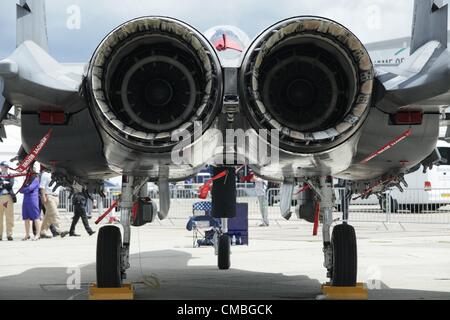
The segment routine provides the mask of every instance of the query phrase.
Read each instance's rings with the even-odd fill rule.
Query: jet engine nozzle
[[[347,29],[335,22],[317,17],[298,17],[283,21],[270,28],[255,40],[245,57],[241,77],[241,83],[247,103],[245,109],[250,122],[255,129],[280,130],[280,146],[286,150],[298,153],[313,153],[325,151],[345,141],[359,129],[367,116],[372,95],[374,74],[372,62],[362,43]]]
[[[127,22],[113,31],[105,38],[97,49],[90,63],[87,80],[87,87],[95,116],[102,126],[110,135],[126,144],[134,143],[151,150],[159,151],[173,147],[171,136],[174,131],[185,130],[194,133],[194,122],[202,122],[204,131],[211,125],[220,110],[220,99],[222,92],[221,67],[215,51],[207,40],[198,32],[191,27],[174,19],[158,17],[145,17]]]

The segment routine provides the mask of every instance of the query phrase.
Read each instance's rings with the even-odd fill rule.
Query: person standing
[[[255,189],[256,195],[258,199],[260,210],[260,211],[262,218],[262,223],[259,225],[262,227],[268,227],[270,223],[268,215],[268,209],[266,196],[267,186],[267,182],[262,179],[255,176],[253,177],[253,181],[255,184]]]
[[[26,234],[23,241],[27,241],[31,239],[30,232],[31,223],[34,222],[36,229],[36,234],[32,241],[36,241],[40,239],[40,234],[41,224],[40,217],[39,196],[39,189],[40,185],[39,178],[34,171],[31,176],[27,178],[26,184],[22,187],[20,191],[24,196],[22,208],[22,216],[25,223],[25,230]]]
[[[51,224],[55,227],[56,232],[63,238],[69,234],[67,231],[61,232],[58,207],[59,201],[59,195],[58,190],[52,191],[54,190],[50,187],[51,179],[51,173],[46,170],[42,171],[40,185],[41,199],[46,211],[42,224],[41,233],[41,238],[52,238],[45,233],[50,229]]]
[[[91,229],[89,224],[88,217],[86,211],[89,199],[83,192],[78,192],[72,196],[72,201],[74,209],[74,215],[69,235],[72,237],[79,237],[79,235],[75,233],[76,229],[76,226],[81,218],[83,224],[87,233],[91,236],[96,233]]]
[[[86,199],[86,205],[85,207],[86,211],[86,215],[88,219],[92,219],[92,214],[94,205],[93,200],[93,199],[88,196]]]
[[[8,178],[8,172],[9,166],[7,162],[1,162],[0,165],[0,230],[0,242],[3,238],[4,221],[6,218],[6,225],[7,241],[13,241],[14,215],[14,205],[16,197],[13,190],[14,182],[14,178]]]
[[[45,207],[42,202],[42,197],[39,197],[39,205],[40,209],[42,212],[42,217],[45,217],[46,212]],[[56,229],[52,224],[49,228],[54,238],[55,237],[60,236]],[[35,223],[34,225],[34,221],[32,226],[33,230],[33,235],[35,236],[37,235]],[[45,169],[42,165],[41,168],[39,176],[38,176],[40,181],[41,180],[41,176]]]

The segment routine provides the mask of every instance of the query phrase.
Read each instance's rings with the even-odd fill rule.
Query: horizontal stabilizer
[[[443,0],[415,0],[414,9],[413,26],[411,44],[411,55],[415,53],[420,48],[430,41],[438,41],[443,47],[447,48],[448,30],[448,5],[444,5]]]

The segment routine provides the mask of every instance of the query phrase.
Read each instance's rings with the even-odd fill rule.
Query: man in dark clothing
[[[87,233],[91,236],[96,233],[90,228],[88,218],[86,213],[87,197],[84,192],[78,192],[72,196],[72,201],[74,209],[74,215],[69,235],[72,237],[80,237],[75,232],[76,226],[81,218],[83,224],[85,228]]]

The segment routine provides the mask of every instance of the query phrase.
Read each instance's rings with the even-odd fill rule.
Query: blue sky
[[[253,38],[265,28],[278,21],[296,15],[320,15],[336,20],[346,26],[365,42],[369,42],[410,35],[413,6],[413,0],[333,0],[278,0],[274,1],[258,0],[146,0],[47,0],[47,19],[49,32],[50,52],[60,62],[84,62],[88,61],[99,42],[108,32],[120,24],[137,16],[150,15],[165,15],[184,20],[198,29],[204,31],[215,25],[229,24],[238,26]],[[15,0],[1,0],[0,5],[0,59],[8,56],[15,47]],[[69,16],[67,9],[72,5],[79,6],[81,14],[81,28],[77,30],[69,30],[66,26]]]

